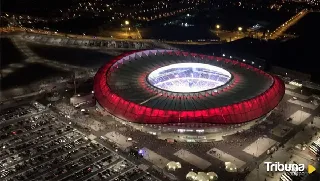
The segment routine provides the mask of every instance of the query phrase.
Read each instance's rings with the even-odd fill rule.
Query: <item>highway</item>
[[[137,27],[131,31],[124,31],[124,30],[113,32],[109,32],[108,34],[112,33],[115,35],[110,37],[101,36],[97,36],[79,35],[62,33],[43,30],[32,29],[20,27],[4,27],[0,29],[0,33],[5,34],[5,33],[26,32],[41,34],[60,36],[72,38],[82,39],[109,40],[122,40],[129,41],[148,42],[152,42],[157,41],[152,39],[143,39],[140,32]],[[277,39],[283,36],[287,36],[284,33],[292,26],[295,24],[309,12],[309,11],[305,9],[300,12],[281,25],[268,35],[267,39]],[[248,33],[236,31],[232,32],[229,31],[213,30],[211,31],[221,38],[221,40],[229,41],[233,41],[248,36]],[[178,44],[194,44],[198,45],[222,43],[221,41],[209,42],[203,42],[181,41],[163,41],[163,43]],[[257,32],[256,36],[260,38],[263,34],[261,32]],[[131,39],[125,38],[129,35],[137,39]]]
[[[118,35],[113,37],[94,36],[82,35],[70,34],[41,30],[25,28],[15,27],[2,27],[1,29],[0,27],[0,32],[4,38],[5,35],[10,36],[9,32],[10,33],[27,33],[25,32],[31,33],[47,35],[54,36],[58,36],[71,38],[75,38],[83,40],[111,40],[115,41],[118,40],[136,42],[149,42],[153,43],[158,41],[157,40],[151,39],[143,39],[139,30],[136,28],[137,33],[135,33],[131,32],[130,35],[136,34],[134,35],[137,35],[133,37],[139,37],[136,39],[131,39],[125,38],[126,33],[124,33],[120,31],[116,34]],[[222,43],[218,41],[214,42],[202,42],[182,41],[161,41],[161,43],[182,44],[195,44],[200,45],[209,44],[213,44]]]
[[[295,24],[307,14],[309,13],[309,11],[305,9],[303,10],[297,14],[281,25],[275,30],[271,33],[270,34],[268,39],[276,39],[283,36],[286,31],[292,26]]]
[[[152,39],[143,39],[143,38],[138,28],[127,28],[129,29],[123,28],[118,31],[106,31],[101,33],[102,36],[89,36],[84,34],[82,35],[69,34],[63,33],[44,30],[38,29],[33,29],[21,27],[4,27],[0,29],[0,33],[25,32],[52,35],[68,37],[72,38],[87,39],[111,40],[139,41],[140,42],[152,42],[157,41]],[[304,9],[278,27],[268,35],[267,39],[277,39],[286,35],[284,34],[289,28],[295,24],[309,12],[308,10]],[[210,30],[215,34],[222,40],[227,41],[227,42],[232,41],[243,38],[251,34],[246,32],[232,31]],[[209,42],[184,41],[163,41],[163,43],[178,44],[194,44],[198,45],[222,43],[222,41]],[[264,36],[262,32],[258,32],[255,34],[256,38]],[[128,36],[132,37],[134,38],[128,38]]]

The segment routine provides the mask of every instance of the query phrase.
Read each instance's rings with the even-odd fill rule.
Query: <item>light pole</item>
[[[74,90],[74,95],[78,94],[77,93],[77,89],[76,80],[76,72],[74,72],[73,76]]]
[[[218,24],[215,26],[217,35],[218,35],[220,29],[220,25]]]
[[[131,25],[129,24],[131,23],[127,20],[125,20],[125,26],[127,26]],[[126,35],[128,35],[128,29],[125,27],[126,31]]]
[[[302,106],[302,111],[300,113],[300,124],[302,120],[302,116],[303,108]]]

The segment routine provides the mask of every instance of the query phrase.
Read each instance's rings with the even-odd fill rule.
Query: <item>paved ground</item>
[[[77,77],[92,77],[99,67],[104,63],[108,61],[112,58],[126,51],[134,49],[135,47],[129,48],[122,44],[118,46],[111,46],[116,40],[108,40],[110,47],[102,46],[101,41],[99,46],[92,41],[94,40],[87,40],[83,37],[78,38],[76,44],[74,39],[69,39],[65,37],[48,36],[33,35],[34,39],[26,38],[25,34],[12,35],[2,39],[6,50],[1,61],[1,67],[0,69],[3,86],[1,88],[2,94],[0,95],[2,100],[16,96],[23,95],[32,92],[38,91],[40,87],[46,86],[50,83],[70,80],[75,73]],[[148,48],[158,47],[171,49],[171,46],[155,41],[147,41],[152,46]],[[67,41],[60,43],[62,38]],[[120,41],[118,42],[121,43],[126,42],[126,40]],[[89,42],[85,47],[84,42],[85,42]],[[145,49],[149,47],[141,47]]]
[[[72,89],[65,93],[65,87],[56,82],[57,90],[61,88],[61,100],[53,104],[49,111],[53,111],[59,119],[55,125],[60,126],[70,125],[82,132],[76,131],[82,137],[88,137],[96,141],[101,145],[112,151],[118,150],[117,154],[132,162],[132,165],[143,165],[144,169],[160,178],[164,177],[175,178],[179,180],[185,180],[185,175],[192,170],[196,172],[202,171],[207,172],[211,171],[216,172],[221,180],[268,180],[272,180],[261,165],[258,170],[256,168],[266,160],[270,159],[270,155],[267,155],[267,151],[275,144],[285,145],[285,149],[280,149],[272,155],[274,161],[278,159],[289,160],[286,149],[289,149],[298,143],[307,142],[311,139],[310,131],[319,132],[318,121],[315,117],[320,111],[318,106],[314,105],[311,101],[313,100],[307,90],[291,86],[286,86],[287,90],[283,100],[270,116],[266,120],[252,129],[232,136],[224,137],[224,141],[203,143],[168,143],[164,141],[156,139],[155,135],[144,133],[122,124],[116,121],[110,116],[102,116],[96,112],[94,107],[87,108],[89,111],[87,115],[80,112],[79,109],[75,109],[69,105],[69,98],[72,94]],[[131,144],[149,154],[143,158],[139,159],[134,158],[128,155],[125,148],[130,148]],[[167,161],[181,162],[182,168],[172,172],[166,171],[165,166]],[[225,170],[224,162],[228,161],[233,163],[238,167],[239,173],[230,173]],[[64,69],[68,69],[64,64],[60,64],[46,60],[45,63],[58,68],[60,65]],[[82,93],[87,93],[91,92],[91,86],[77,89]],[[112,137],[111,141],[106,141],[100,138],[107,135]],[[94,174],[90,174],[82,179],[94,178]],[[112,146],[112,140],[118,144],[115,149]],[[44,177],[50,177],[53,170],[47,174],[43,174]],[[54,177],[54,180],[64,179],[64,176]],[[48,101],[41,99],[40,102],[46,105]],[[66,177],[78,172],[76,171],[65,175]],[[287,121],[288,117],[292,117],[292,121]],[[32,54],[25,53],[31,56],[38,56],[32,53]],[[20,50],[30,53],[28,49]],[[215,152],[208,154],[212,148]],[[314,124],[308,124],[312,121],[317,122]],[[19,45],[20,48],[25,47],[25,45]],[[132,141],[128,142],[128,138],[132,138]],[[103,171],[99,169],[93,173]],[[37,57],[35,61],[41,61]],[[295,137],[294,141],[288,141]],[[13,176],[5,176],[10,178]],[[300,153],[307,155],[307,153]]]
[[[308,123],[312,121],[317,112],[319,112],[319,108],[313,109],[309,109],[298,104],[289,103],[293,96],[286,94],[283,100],[273,113],[269,116],[267,120],[254,128],[250,130],[240,134],[225,137],[223,141],[206,143],[169,143],[156,139],[156,136],[138,131],[131,128],[116,121],[111,116],[102,116],[95,113],[94,109],[90,109],[90,118],[95,119],[106,127],[98,131],[95,130],[93,125],[89,121],[84,121],[81,125],[91,127],[91,134],[95,135],[98,137],[113,134],[116,132],[115,137],[109,140],[119,140],[116,142],[126,148],[130,147],[131,143],[139,148],[143,149],[152,154],[144,159],[139,161],[152,168],[152,164],[161,169],[165,167],[165,162],[170,161],[180,162],[183,167],[172,173],[181,181],[190,170],[207,172],[211,171],[215,172],[222,178],[231,180],[237,178],[243,180],[246,175],[258,165],[271,156],[266,153],[273,145],[284,144],[304,127]],[[232,162],[238,166],[240,173],[229,173],[224,170],[224,163],[228,161]],[[288,90],[295,91],[297,99],[309,104],[312,98],[307,95],[301,96],[297,94],[301,93],[300,87]],[[261,172],[259,175],[259,180],[269,179],[267,175]],[[250,173],[247,180],[256,180],[256,177],[252,178]],[[129,143],[125,140],[132,137],[133,141]],[[245,167],[249,172],[245,173],[241,172]],[[217,152],[208,154],[213,148]],[[287,121],[288,117],[293,117],[292,121]],[[303,99],[297,98],[302,97]]]
[[[71,127],[63,118],[44,107],[39,104],[35,105],[29,103],[7,109],[3,109],[0,114],[1,118],[0,126],[1,132],[0,142],[1,146],[0,158],[1,162],[0,171],[0,179],[6,181],[25,180],[30,181],[32,180],[37,181],[50,180],[54,181],[63,180],[98,180],[113,180],[117,178],[128,181],[141,179],[158,180],[158,179],[137,168],[137,165],[127,160],[113,151],[108,145],[101,144],[95,141],[96,136],[92,135],[87,135]]]

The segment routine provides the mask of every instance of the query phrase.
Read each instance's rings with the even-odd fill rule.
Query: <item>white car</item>
[[[294,100],[297,100],[297,97],[293,97]]]

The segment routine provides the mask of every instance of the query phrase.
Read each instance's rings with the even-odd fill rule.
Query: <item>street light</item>
[[[220,24],[216,25],[216,29],[220,29],[220,25],[218,25]]]
[[[130,32],[130,27],[127,28],[129,29],[125,28],[126,32],[126,36],[128,36],[128,29]],[[125,20],[125,24],[127,27],[130,23],[128,20]]]
[[[238,27],[238,31],[242,31],[242,27]]]

